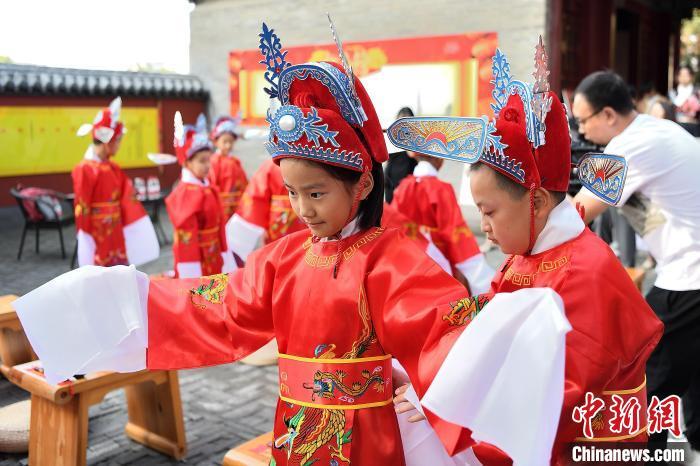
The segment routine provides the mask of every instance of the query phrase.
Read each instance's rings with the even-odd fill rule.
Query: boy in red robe
[[[211,138],[216,149],[211,159],[211,165],[208,178],[212,186],[218,188],[224,220],[226,223],[237,210],[242,194],[248,183],[247,178],[240,161],[233,153],[233,147],[239,136],[238,122],[230,117],[220,117],[216,122],[211,133]]]
[[[610,248],[585,226],[577,209],[566,199],[571,163],[569,130],[564,108],[554,93],[549,92],[541,59],[535,73],[544,79],[536,83],[532,92],[526,84],[510,78],[504,55],[499,50],[494,60],[496,122],[493,128],[493,142],[472,167],[470,178],[472,195],[482,216],[482,231],[508,256],[494,278],[489,293],[479,298],[489,300],[499,294],[530,288],[550,288],[561,296],[567,318],[573,328],[566,338],[565,380],[563,404],[550,464],[569,465],[570,445],[575,442],[645,442],[647,437],[645,364],[662,333],[662,324],[649,307]],[[614,202],[624,183],[623,161],[595,155],[579,166],[583,182],[608,202]],[[615,428],[613,396],[619,396],[621,404],[637,406],[638,421],[630,432],[623,435]],[[513,464],[507,454],[483,441],[472,448],[473,452],[483,465]],[[587,392],[604,401],[606,408],[597,414],[590,434],[583,427],[580,408],[587,402]],[[469,432],[437,431],[450,453],[461,450]],[[451,419],[446,407],[458,404],[457,399],[435,401],[424,398],[421,402],[436,415]],[[408,409],[403,395],[398,398],[400,412]],[[408,147],[405,142],[391,140],[398,147]],[[446,117],[445,126],[460,120]],[[544,54],[541,41],[537,53]],[[415,119],[410,124],[421,123]]]
[[[116,97],[109,106],[98,113],[92,124],[83,124],[78,131],[78,136],[92,135],[93,142],[88,148],[83,159],[72,171],[78,250],[78,266],[91,265],[109,266],[131,264],[139,265],[157,258],[159,254],[159,247],[155,231],[148,215],[137,198],[131,181],[112,159],[117,153],[126,129],[119,119],[121,111],[121,97]]]
[[[412,155],[418,162],[412,174],[402,180],[393,195],[392,206],[407,217],[416,222],[420,230],[426,234],[448,260],[451,266],[453,274],[461,281],[465,281],[472,293],[477,294],[487,291],[494,271],[486,262],[485,257],[481,252],[473,234],[465,222],[451,184],[438,179],[438,172],[443,163],[442,159],[420,155]]]
[[[183,166],[180,182],[166,200],[166,208],[174,229],[173,253],[175,262],[174,269],[177,277],[197,277],[231,271],[236,268],[233,257],[228,250],[224,230],[225,223],[223,217],[218,190],[209,183],[207,176],[210,169],[210,160],[212,148],[206,132],[206,121],[203,114],[199,116],[196,127],[183,125],[181,116],[178,111],[175,116],[175,137],[174,144],[178,161]]]

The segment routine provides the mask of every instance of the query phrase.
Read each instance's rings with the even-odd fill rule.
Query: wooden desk
[[[269,432],[232,449],[225,455],[222,466],[268,466],[272,457],[271,452],[273,437],[273,432]]]
[[[11,304],[18,297],[14,295],[0,296],[0,367],[9,367],[37,359],[24,333],[20,322]]]
[[[125,428],[125,434],[133,440],[176,459],[182,459],[186,453],[186,442],[177,371],[142,371],[134,373],[117,373],[105,372],[86,375],[84,379],[68,381],[55,386],[47,383],[41,372],[36,370],[38,360],[16,366],[0,368],[10,381],[31,393],[31,410],[29,452],[29,465],[82,466],[86,465],[86,453],[88,433],[88,407],[102,401],[106,394],[116,389],[125,388],[129,420]]]

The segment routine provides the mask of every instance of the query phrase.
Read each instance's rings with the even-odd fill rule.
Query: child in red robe
[[[178,111],[175,116],[175,137],[174,144],[178,161],[183,166],[180,182],[166,199],[166,208],[174,229],[173,253],[175,262],[174,269],[177,277],[197,277],[231,271],[235,268],[233,257],[228,250],[224,230],[225,225],[218,190],[210,184],[207,178],[210,168],[210,161],[212,148],[206,133],[206,121],[201,114],[197,121],[197,126],[183,126],[181,116]]]
[[[218,188],[224,220],[226,223],[237,210],[242,194],[248,183],[247,178],[240,161],[232,152],[239,135],[238,122],[230,117],[220,117],[216,122],[211,133],[211,138],[216,149],[211,159],[211,165],[208,178],[212,186]]]
[[[108,266],[130,264],[138,265],[156,259],[159,254],[159,245],[150,218],[137,198],[131,181],[112,159],[118,151],[126,129],[119,119],[121,111],[121,98],[117,97],[108,107],[99,112],[92,124],[83,124],[77,132],[80,137],[91,133],[93,142],[88,148],[83,159],[72,171],[78,250],[78,266],[91,265]]]
[[[451,184],[438,179],[438,171],[444,162],[440,159],[416,154],[411,156],[418,161],[413,173],[402,180],[394,192],[392,204],[397,210],[418,224],[420,230],[429,236],[431,240],[448,260],[456,277],[466,279],[466,283],[473,294],[477,294],[487,291],[494,271],[486,262],[485,257],[481,252],[474,236],[464,219]]]
[[[551,457],[551,464],[569,465],[572,442],[645,442],[647,437],[645,365],[662,332],[662,324],[649,307],[610,248],[585,226],[576,208],[566,199],[571,163],[569,128],[564,109],[554,92],[548,92],[542,63],[543,47],[540,41],[536,73],[540,80],[531,92],[528,85],[510,78],[505,56],[498,51],[494,61],[496,120],[491,145],[471,168],[470,184],[473,198],[482,216],[482,231],[508,256],[494,278],[489,293],[479,298],[488,301],[501,294],[529,288],[550,288],[561,297],[567,317],[573,329],[566,337],[565,378],[563,405]],[[624,181],[624,160],[595,154],[579,166],[582,182],[611,203],[621,191]],[[638,421],[630,432],[622,435],[614,426],[613,396],[620,396],[620,404],[637,406]],[[575,409],[584,405],[588,392],[606,405],[593,422],[592,435],[588,436]],[[484,465],[513,464],[508,454],[483,441],[472,448],[476,457]],[[460,402],[458,393],[453,399],[421,400],[434,414],[451,419],[447,411]],[[448,436],[438,430],[450,453],[461,449],[457,435]],[[447,117],[441,123],[467,128],[473,122]],[[409,147],[408,140],[418,141],[421,134],[417,130],[412,136],[392,143],[400,147]],[[421,119],[409,119],[400,124],[418,128]],[[400,411],[409,409],[402,394],[399,399]]]

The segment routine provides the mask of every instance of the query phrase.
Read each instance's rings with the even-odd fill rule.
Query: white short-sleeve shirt
[[[657,264],[657,277],[655,285],[660,288],[679,291],[700,289],[700,142],[676,123],[640,113],[624,131],[612,139],[605,149],[605,153],[624,156],[628,162],[627,178],[620,202],[622,212],[628,219],[635,230],[642,236]]]

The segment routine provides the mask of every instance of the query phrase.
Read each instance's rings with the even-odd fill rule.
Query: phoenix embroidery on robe
[[[330,445],[332,461],[343,461],[350,465],[350,461],[343,452],[343,446],[351,442],[352,428],[346,430],[346,410],[311,408],[302,406],[294,416],[283,419],[288,431],[275,439],[274,448],[285,449],[290,460],[294,454],[299,460],[298,464],[303,466],[312,464],[312,457],[317,450],[335,438],[336,445]],[[346,385],[343,380],[346,374],[341,371],[331,372],[316,371],[312,383],[305,383],[304,387],[313,391],[313,397],[334,398],[336,389],[344,396],[356,397],[360,396],[373,386],[378,391],[384,391],[384,380],[380,374],[363,371],[364,381]],[[340,359],[352,359],[360,357],[372,343],[376,342],[376,336],[370,315],[364,287],[359,289],[358,308],[363,327],[358,339],[354,342],[351,349],[343,355]],[[314,353],[317,359],[335,358],[336,344],[323,344],[316,347]]]

